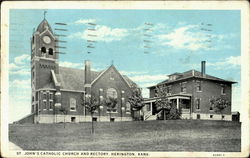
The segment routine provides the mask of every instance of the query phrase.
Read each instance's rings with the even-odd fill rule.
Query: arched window
[[[49,48],[49,55],[53,55],[53,49],[51,48]]]
[[[126,104],[126,112],[130,112],[131,108],[131,105],[128,101]]]
[[[41,49],[42,54],[45,54],[46,53],[46,49],[47,48],[43,47]]]
[[[76,111],[76,99],[74,98],[70,98],[70,111]]]
[[[107,91],[107,98],[112,98],[116,99],[117,97],[117,91],[113,88],[109,88]]]

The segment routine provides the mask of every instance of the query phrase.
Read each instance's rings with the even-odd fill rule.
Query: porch
[[[173,106],[174,106],[178,109],[181,114],[181,118],[184,119],[189,119],[191,116],[191,95],[189,94],[175,94],[167,97]],[[144,100],[144,104],[146,104],[142,110],[143,110],[144,118],[144,120],[150,120],[163,119],[164,115],[162,110],[157,110],[156,101],[158,98],[156,97],[154,98],[148,98]]]

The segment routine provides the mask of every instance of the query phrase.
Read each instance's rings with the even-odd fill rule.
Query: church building
[[[95,98],[99,105],[97,109],[94,112],[93,117],[93,121],[132,121],[131,111],[131,107],[128,100],[132,93],[132,88],[137,86],[128,77],[120,74],[113,64],[106,69],[99,72],[91,70],[91,61],[86,60],[84,64],[86,69],[78,69],[59,66],[58,39],[53,32],[51,27],[45,18],[39,25],[33,34],[31,42],[31,83],[32,91],[31,114],[18,122],[48,123],[53,123],[68,122],[87,122],[92,120],[91,113],[87,110],[85,102],[86,102],[86,98]],[[107,99],[115,100],[115,105],[112,107],[106,106]]]

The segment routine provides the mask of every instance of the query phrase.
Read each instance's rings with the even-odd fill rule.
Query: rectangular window
[[[53,102],[51,100],[49,103],[49,109],[52,110],[53,108]]]
[[[43,93],[43,99],[45,99],[46,101],[47,97],[46,93]]]
[[[197,114],[197,119],[200,119],[200,114]]]
[[[35,97],[37,102],[38,100],[38,92],[34,93],[36,94]]]
[[[157,97],[157,90],[155,88],[154,92],[154,96]]]
[[[168,86],[166,89],[167,94],[170,94],[171,92],[171,86]]]
[[[210,118],[213,118],[213,115],[210,115]]]
[[[226,118],[224,117],[226,116],[222,115],[222,119]]]
[[[93,122],[97,122],[97,117],[93,117],[92,120]]]
[[[47,110],[47,101],[45,99],[43,102],[43,106],[44,108],[42,109]]]
[[[197,99],[196,100],[196,109],[200,109],[200,100],[202,99],[199,98]]]
[[[223,94],[224,96],[225,92],[225,85],[222,85],[221,88],[221,94]]]
[[[181,82],[181,92],[185,93],[186,91],[186,84],[185,83],[187,82],[183,82],[182,84]]]
[[[50,93],[49,95],[49,99],[52,100],[53,100],[53,93]]]
[[[201,92],[202,91],[201,86],[201,81],[197,81],[197,87],[196,88],[197,92]]]

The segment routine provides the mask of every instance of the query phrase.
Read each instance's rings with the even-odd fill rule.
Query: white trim
[[[130,84],[129,84],[125,78],[124,79],[123,75],[121,75],[119,71],[116,69],[114,65],[112,65],[109,67],[100,74],[96,79],[91,82],[91,87],[101,76],[113,66],[115,71],[119,74],[124,81],[125,81],[129,88],[131,88]]]
[[[84,91],[74,90],[64,89],[59,89],[62,91],[75,92],[86,92]]]
[[[57,61],[57,59],[48,58],[41,56],[42,57],[37,56],[34,56],[34,60],[37,60],[38,61],[42,59],[43,60]]]
[[[111,67],[109,67],[101,73],[100,72],[99,76],[96,77],[91,83],[91,85],[95,83],[97,79],[98,80],[102,75],[103,74]]]
[[[61,86],[61,85],[57,80],[54,70],[52,69],[51,71],[53,80],[56,86]]]

